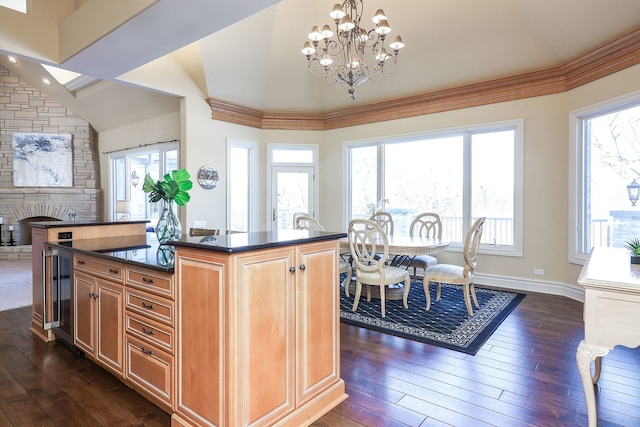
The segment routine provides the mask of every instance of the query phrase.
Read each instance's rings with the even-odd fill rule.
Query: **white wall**
[[[233,138],[260,143],[260,227],[266,227],[266,143],[311,143],[320,145],[320,208],[319,219],[328,230],[345,230],[343,182],[343,142],[515,119],[524,118],[524,244],[522,257],[482,256],[478,268],[480,274],[499,278],[505,283],[512,281],[526,282],[528,290],[548,291],[555,286],[569,288],[569,292],[577,291],[576,280],[582,266],[568,263],[568,224],[569,112],[598,102],[640,89],[640,64],[565,93],[531,98],[362,126],[326,131],[265,131],[211,120],[211,113],[201,93],[191,92],[185,99],[181,116],[180,131],[183,144],[183,165],[194,175],[201,166],[210,165],[220,171],[220,182],[215,190],[203,190],[196,185],[184,219],[188,228],[193,220],[207,220],[207,226],[224,229],[226,218],[226,138]],[[115,146],[115,138],[122,144],[133,139],[128,129],[100,133],[100,150]],[[441,256],[442,261],[461,262],[459,253],[446,253]],[[533,268],[545,269],[545,276],[533,276]],[[148,137],[143,131],[146,121],[136,131],[138,135]],[[100,156],[103,175],[107,167]],[[175,118],[171,117],[172,126]]]

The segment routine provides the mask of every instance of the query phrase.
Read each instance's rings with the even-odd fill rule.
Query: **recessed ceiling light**
[[[46,85],[50,86],[51,84],[50,80],[47,77],[43,76],[41,78],[43,83]]]
[[[17,63],[17,59],[13,56],[9,55],[7,56],[9,61],[15,64]]]

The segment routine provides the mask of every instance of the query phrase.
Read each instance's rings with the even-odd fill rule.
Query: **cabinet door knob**
[[[300,270],[304,270],[306,269],[306,265],[305,264],[301,264],[299,267]]]
[[[295,266],[294,268],[293,266],[289,268],[289,270],[291,273],[295,273]]]

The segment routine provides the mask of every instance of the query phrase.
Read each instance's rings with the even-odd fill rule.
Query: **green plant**
[[[631,252],[634,256],[640,256],[640,240],[637,236],[624,243],[626,246]]]
[[[157,202],[160,200],[170,201],[174,199],[177,205],[184,206],[190,200],[190,196],[187,191],[193,187],[193,183],[190,179],[190,174],[184,169],[178,169],[164,175],[164,180],[158,180],[156,183],[147,172],[142,188],[145,193],[149,193],[149,202]]]

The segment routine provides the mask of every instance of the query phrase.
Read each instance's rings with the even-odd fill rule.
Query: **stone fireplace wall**
[[[0,249],[0,259],[13,259],[19,243],[27,241],[22,234],[29,233],[28,222],[30,218],[58,220],[69,220],[69,213],[74,213],[77,221],[94,221],[103,219],[102,196],[99,180],[99,163],[97,141],[97,133],[89,123],[61,104],[41,93],[27,82],[0,66],[0,216],[5,221],[1,228],[0,239],[3,245]],[[28,133],[72,134],[73,147],[73,187],[15,187],[13,179],[13,162],[12,135],[17,132]],[[16,248],[6,247],[10,237],[8,229],[10,225],[14,227],[13,237],[16,242]]]

